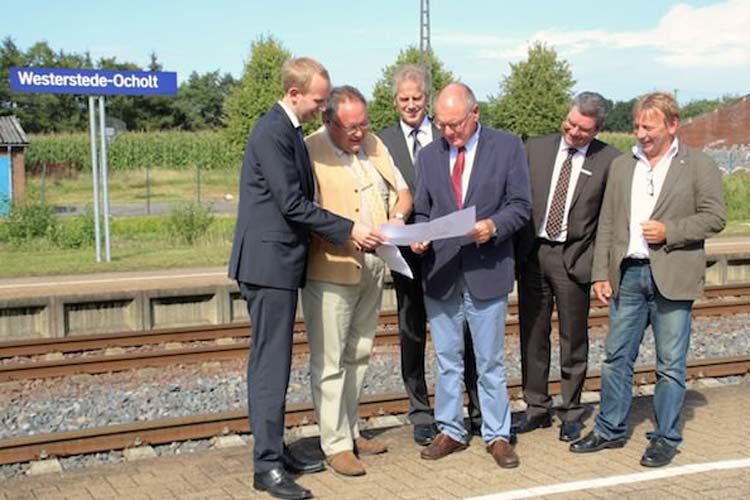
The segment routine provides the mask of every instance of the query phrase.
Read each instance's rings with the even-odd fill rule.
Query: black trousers
[[[415,279],[409,279],[397,273],[392,273],[397,300],[401,354],[401,371],[405,389],[410,400],[409,421],[414,424],[430,424],[434,422],[433,412],[430,405],[425,377],[425,353],[427,333],[427,317],[425,311],[420,256],[414,253],[407,247],[400,247],[401,252],[411,269]],[[471,427],[481,428],[481,415],[477,390],[477,380],[475,362],[468,325],[465,324],[464,336],[466,341],[465,358],[465,383],[469,398],[468,405]]]
[[[563,262],[563,243],[549,243],[537,240],[535,247],[521,270],[519,281],[519,313],[521,337],[522,375],[524,400],[527,404],[527,418],[537,418],[552,411],[552,402],[548,392],[551,349],[551,320],[553,305],[557,306],[559,322],[559,348],[562,402],[558,412],[563,421],[578,421],[583,416],[584,410],[580,402],[587,369],[588,345],[588,316],[590,304],[590,284],[579,284],[568,275]]]
[[[253,452],[255,473],[264,473],[275,467],[281,466],[281,458],[284,446],[284,423],[286,396],[290,376],[293,329],[298,297],[297,290],[280,289],[260,287],[245,283],[240,283],[240,290],[247,303],[252,329],[250,352],[247,368],[248,407],[251,429],[254,439],[254,448]]]

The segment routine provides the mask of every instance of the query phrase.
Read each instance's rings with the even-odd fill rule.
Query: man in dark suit
[[[426,315],[423,296],[420,258],[406,246],[399,249],[412,270],[414,280],[397,273],[392,273],[398,308],[402,378],[410,401],[409,420],[414,426],[413,433],[415,442],[424,446],[430,444],[437,433],[425,378]],[[415,193],[417,174],[413,164],[419,151],[434,140],[440,137],[440,132],[427,116],[430,87],[429,74],[420,66],[408,64],[400,67],[394,72],[393,85],[394,104],[400,115],[399,122],[382,130],[379,134],[409,186],[411,192]],[[476,377],[472,350],[467,348],[466,373],[466,383],[469,394],[469,407],[470,425],[480,428],[481,418],[476,390]],[[415,220],[412,215],[407,222],[411,223]],[[467,331],[467,342],[471,341]]]
[[[311,498],[311,492],[297,484],[288,474],[323,471],[324,463],[303,461],[291,455],[283,441],[285,402],[290,372],[292,335],[299,288],[304,285],[308,241],[312,230],[336,244],[342,244],[352,237],[362,248],[373,248],[383,242],[380,233],[319,208],[313,203],[314,181],[299,122],[309,121],[325,108],[330,87],[330,79],[324,67],[312,59],[298,58],[285,62],[282,69],[284,96],[258,122],[251,133],[245,152],[241,174],[238,216],[229,267],[229,277],[238,281],[241,292],[247,303],[253,331],[247,372],[249,413],[254,442],[254,488],[280,498],[295,499]]]
[[[647,467],[659,467],[669,464],[682,440],[680,418],[686,387],[686,364],[689,347],[693,301],[702,296],[705,279],[704,240],[722,231],[726,220],[726,210],[723,199],[721,173],[712,159],[701,151],[685,147],[675,136],[680,123],[677,101],[668,93],[654,92],[640,98],[633,111],[634,130],[638,143],[629,154],[620,155],[612,164],[598,225],[592,270],[593,288],[598,299],[609,307],[609,328],[606,341],[606,357],[602,365],[601,402],[593,431],[569,447],[573,453],[586,453],[624,446],[628,433],[627,422],[631,407],[633,370],[645,328],[651,324],[655,341],[657,378],[653,399],[655,429],[645,435],[650,441],[639,463]]]
[[[559,327],[561,386],[562,402],[557,411],[562,421],[559,438],[564,441],[579,439],[584,411],[580,401],[587,370],[591,267],[598,216],[611,162],[620,151],[594,138],[603,125],[608,106],[603,97],[595,92],[584,92],[575,97],[559,133],[529,139],[526,146],[532,189],[532,217],[528,225],[518,235],[519,305],[521,340],[523,393],[527,408],[525,417],[515,429],[519,434],[551,425],[552,401],[548,393],[551,346],[550,336],[553,304],[557,306]]]
[[[465,206],[475,206],[477,222],[467,236],[413,244],[411,249],[422,256],[426,308],[439,368],[436,390],[435,414],[440,433],[421,453],[422,459],[435,460],[467,447],[468,434],[462,420],[463,394],[461,384],[464,345],[463,324],[467,319],[470,327],[478,376],[478,386],[482,412],[482,437],[497,464],[504,468],[516,467],[520,463],[510,442],[510,407],[506,384],[504,364],[505,324],[508,295],[513,288],[514,264],[512,236],[528,222],[531,204],[528,170],[521,140],[513,135],[481,127],[479,123],[479,107],[471,89],[463,83],[452,83],[440,92],[435,105],[437,126],[442,130],[443,138],[432,143],[420,152],[417,161],[419,177],[415,202],[416,222],[426,222],[451,213]]]

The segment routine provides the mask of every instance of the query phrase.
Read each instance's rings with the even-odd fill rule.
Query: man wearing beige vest
[[[336,245],[313,235],[308,258],[307,283],[302,292],[303,309],[311,353],[310,362],[313,401],[319,425],[321,447],[331,468],[342,475],[357,476],[366,473],[359,456],[386,452],[386,447],[375,440],[361,437],[358,427],[358,406],[380,310],[385,265],[377,255],[359,247],[351,240],[342,245]],[[383,222],[402,223],[411,210],[412,200],[407,184],[393,162],[386,148],[377,136],[368,131],[369,126],[366,101],[358,90],[348,85],[332,89],[323,117],[325,126],[306,139],[316,181],[316,201],[323,208],[338,215],[378,228]]]

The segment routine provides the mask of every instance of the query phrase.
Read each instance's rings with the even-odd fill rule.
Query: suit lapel
[[[535,208],[534,213],[536,219],[535,223],[538,228],[541,225],[545,215],[550,191],[554,188],[551,185],[554,168],[560,143],[560,135],[555,135],[546,143],[541,143],[543,161],[534,162],[537,167],[531,179],[535,179],[535,192],[539,195],[534,197]]]
[[[475,190],[475,184],[486,177],[481,171],[484,165],[489,167],[495,164],[485,160],[484,156],[491,154],[491,146],[487,145],[483,127],[480,131],[475,152],[470,176],[468,182],[468,186],[466,191],[466,195],[463,200],[463,206],[469,206],[472,196],[472,195]]]
[[[451,173],[452,166],[450,162],[450,147],[446,140],[442,138],[436,140],[439,140],[441,145],[439,153],[439,163],[442,168],[438,168],[438,175],[443,178],[438,180],[438,186],[445,186],[450,193],[450,197],[453,201],[454,204],[457,210],[458,206],[455,200],[455,196],[453,191]]]
[[[597,168],[597,152],[593,151],[595,150],[593,141],[589,146],[582,166],[582,170],[579,175],[574,190],[570,205],[568,209],[568,214],[572,210],[576,202],[580,196],[589,180],[594,174]],[[583,170],[590,172],[590,174],[583,173]]]
[[[314,184],[314,180],[310,161],[306,146],[303,139],[301,138],[286,112],[277,102],[272,108],[273,111],[280,114],[288,128],[288,133],[293,142],[296,155],[299,155],[299,158],[295,158],[296,165],[300,172],[302,188],[309,199],[313,198],[315,189]]]
[[[663,210],[666,201],[671,193],[679,182],[681,176],[684,172],[683,167],[687,161],[687,154],[684,148],[681,148],[671,162],[666,176],[663,183],[652,214],[652,218],[655,218],[656,214]]]

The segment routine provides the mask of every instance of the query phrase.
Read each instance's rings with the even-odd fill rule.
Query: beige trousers
[[[356,285],[342,285],[309,279],[302,293],[303,312],[309,341],[312,397],[320,430],[321,449],[327,456],[353,449],[353,441],[359,437],[358,420],[358,405],[369,360],[381,303],[384,273],[384,265],[381,259],[373,254],[365,254],[360,284]]]

